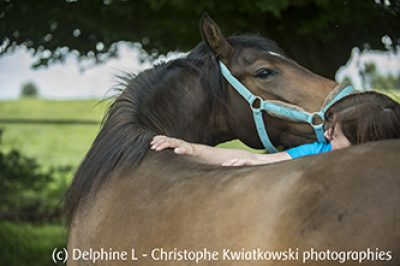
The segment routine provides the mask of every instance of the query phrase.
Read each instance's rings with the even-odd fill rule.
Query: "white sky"
[[[149,63],[145,64],[141,64],[138,59],[139,51],[136,49],[124,43],[119,43],[120,56],[109,60],[105,63],[89,67],[82,71],[82,67],[75,58],[69,57],[65,63],[59,63],[37,69],[31,69],[34,60],[26,48],[19,48],[14,53],[5,55],[0,58],[0,99],[15,99],[19,97],[22,84],[26,82],[31,81],[38,87],[40,96],[44,98],[58,99],[79,98],[103,98],[107,92],[115,83],[115,76],[123,72],[138,72],[149,66]]]
[[[119,48],[119,57],[111,59],[105,63],[89,67],[86,71],[81,71],[82,66],[71,56],[65,63],[54,64],[47,68],[32,69],[31,66],[34,61],[30,53],[24,48],[17,49],[14,53],[0,56],[0,99],[18,99],[21,87],[26,82],[31,81],[37,85],[41,97],[51,99],[66,99],[103,98],[110,93],[109,91],[116,82],[115,76],[123,72],[130,72],[137,73],[152,66],[148,61],[141,65],[139,58],[139,49],[122,42],[118,44]],[[400,74],[400,51],[397,54],[371,51],[367,53],[361,53],[359,49],[355,48],[350,56],[350,59],[345,66],[341,67],[336,76],[336,80],[340,81],[346,76],[350,76],[354,83],[355,87],[361,88],[357,65],[361,65],[367,62],[374,62],[379,72],[386,74],[387,73]],[[166,60],[180,56],[176,53],[170,53],[166,56],[162,56],[161,59]]]

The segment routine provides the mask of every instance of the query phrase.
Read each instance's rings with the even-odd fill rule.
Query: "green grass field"
[[[78,120],[92,120],[99,121],[98,125],[86,124],[65,124],[61,125],[57,124],[22,124],[0,123],[0,128],[4,129],[1,148],[5,151],[12,149],[18,149],[25,155],[36,158],[40,164],[46,167],[55,166],[63,166],[70,165],[74,167],[78,166],[98,132],[100,127],[100,122],[110,102],[100,102],[97,100],[86,100],[64,101],[33,99],[23,99],[12,101],[0,101],[0,119],[34,119],[45,120],[52,119],[69,120],[73,119]],[[220,145],[224,147],[248,148],[238,141],[233,141]]]
[[[0,101],[0,119],[14,119],[63,120],[91,120],[98,121],[98,124],[26,124],[0,123],[0,127],[4,130],[2,138],[2,150],[7,151],[14,148],[19,150],[25,155],[36,158],[40,164],[47,166],[61,166],[68,165],[77,166],[90,146],[99,129],[100,122],[108,104],[107,102],[100,102],[96,100],[72,101],[61,101],[34,99],[25,99],[13,101]]]
[[[20,100],[0,101],[0,118],[4,118],[47,119],[69,119],[96,120],[100,121],[108,103],[107,101],[91,100],[53,100],[35,99],[25,98]]]

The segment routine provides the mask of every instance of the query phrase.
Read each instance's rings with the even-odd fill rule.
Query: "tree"
[[[38,95],[38,90],[36,86],[33,82],[27,82],[23,84],[21,90],[21,96],[24,97],[37,97]]]
[[[122,40],[141,43],[142,47],[149,53],[157,52],[162,53],[173,50],[188,50],[201,40],[198,29],[198,21],[204,10],[211,15],[227,35],[237,32],[253,32],[268,36],[279,43],[287,53],[301,64],[320,74],[332,77],[339,66],[344,64],[348,58],[353,47],[368,47],[374,49],[386,49],[381,37],[388,36],[392,41],[392,47],[400,43],[400,2],[395,0],[274,0],[244,1],[240,0],[222,1],[211,0],[193,1],[138,0],[134,1],[110,0],[96,1],[50,0],[31,1],[19,0],[7,1],[0,3],[0,37],[3,53],[11,50],[19,45],[24,45],[32,49],[38,56],[37,66],[63,60],[68,53],[74,53],[80,58],[89,58],[100,60],[116,54],[115,43]]]

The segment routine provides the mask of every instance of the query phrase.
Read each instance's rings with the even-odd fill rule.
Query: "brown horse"
[[[66,207],[69,230],[69,265],[194,265],[198,263],[204,265],[300,265],[305,261],[312,265],[338,265],[338,261],[356,265],[359,259],[367,265],[399,265],[400,245],[400,189],[399,140],[361,145],[325,154],[265,166],[249,167],[221,167],[203,164],[190,157],[175,155],[172,151],[154,152],[149,149],[149,142],[155,134],[163,134],[210,145],[237,138],[253,147],[262,147],[254,126],[249,106],[222,78],[216,59],[222,60],[236,77],[252,91],[266,99],[281,100],[301,107],[310,112],[319,110],[324,100],[337,84],[314,74],[287,58],[273,42],[256,36],[236,36],[225,39],[216,25],[207,17],[202,17],[201,28],[204,40],[185,58],[166,63],[128,79],[126,87],[110,108],[102,128],[76,174],[66,198]],[[264,118],[273,144],[287,147],[314,140],[311,128],[307,125],[289,122],[266,114]]]

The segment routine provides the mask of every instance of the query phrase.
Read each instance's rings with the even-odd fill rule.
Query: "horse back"
[[[385,265],[398,265],[400,253],[400,200],[400,166],[399,161],[400,141],[385,141],[357,146],[342,150],[270,165],[253,167],[218,167],[201,164],[183,156],[150,153],[139,167],[115,175],[77,211],[70,229],[69,248],[91,249],[111,248],[115,250],[128,250],[135,249],[137,254],[148,253],[157,248],[185,250],[209,249],[221,252],[225,249],[236,250],[246,249],[279,250],[297,249],[301,252],[313,249],[343,251],[355,250],[390,251],[393,257],[391,261],[384,261]],[[142,258],[141,265],[152,265],[158,263],[150,258]],[[225,260],[209,263],[215,265],[227,265]],[[177,261],[166,261],[162,265],[176,265]],[[229,265],[243,264],[243,261],[230,261]],[[370,265],[378,265],[377,261],[369,261]],[[266,261],[258,262],[263,265],[269,265]],[[293,263],[279,261],[284,265]],[[268,261],[275,266],[277,261]],[[115,265],[123,262],[115,261]]]

